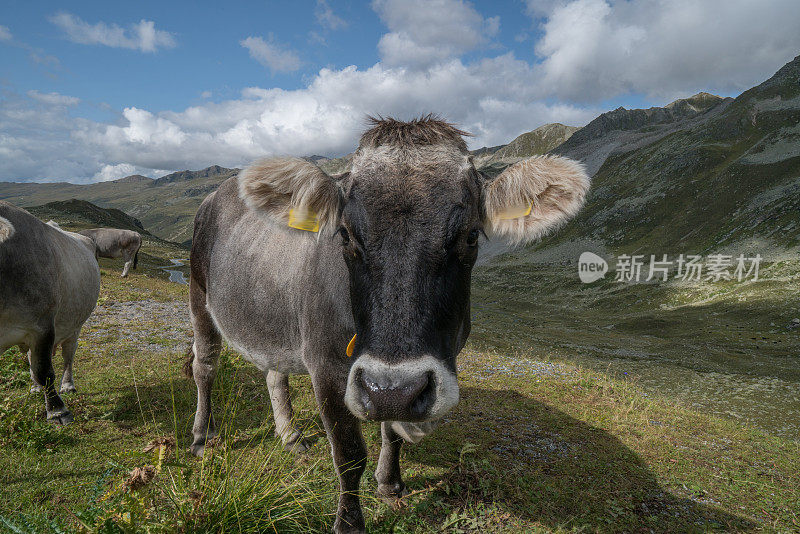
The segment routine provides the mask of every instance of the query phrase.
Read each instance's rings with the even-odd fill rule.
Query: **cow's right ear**
[[[336,224],[339,212],[340,194],[336,181],[314,164],[298,158],[271,158],[258,161],[241,172],[238,177],[240,196],[251,209],[283,224],[310,231],[321,231]]]

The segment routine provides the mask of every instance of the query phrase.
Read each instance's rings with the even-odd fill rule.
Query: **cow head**
[[[331,178],[313,164],[299,159],[268,159],[255,164],[240,175],[240,192],[250,207],[288,224],[292,217],[311,217],[322,239],[337,239],[349,273],[352,312],[357,336],[345,397],[346,406],[359,418],[371,420],[430,421],[438,419],[457,404],[459,396],[455,360],[465,342],[470,330],[470,280],[482,233],[517,245],[535,240],[572,217],[581,207],[590,182],[581,165],[561,157],[538,157],[519,162],[492,179],[476,171],[460,131],[447,123],[428,116],[415,121],[373,120],[373,127],[362,136],[349,173]]]

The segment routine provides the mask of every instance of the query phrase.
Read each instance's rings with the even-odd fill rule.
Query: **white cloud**
[[[529,3],[529,10],[535,17],[550,9],[543,25],[544,34],[535,46],[536,53],[543,58],[541,83],[546,92],[575,101],[597,101],[632,92],[659,98],[674,98],[702,90],[733,92],[747,88],[771,75],[776,65],[789,61],[800,51],[800,32],[796,23],[800,18],[800,3],[795,0],[776,0],[766,3],[743,0],[644,0],[637,2],[611,2],[604,0],[576,0],[562,4],[537,0]]]
[[[274,42],[274,38],[270,34],[268,42],[260,37],[255,37],[251,36],[241,41],[240,44],[249,51],[250,57],[254,59],[264,66],[268,68],[273,72],[291,72],[300,69],[301,62],[297,53]]]
[[[76,97],[62,95],[56,92],[46,93],[42,93],[36,90],[31,90],[26,93],[29,97],[37,101],[48,105],[59,106],[74,106],[80,103],[80,99]]]
[[[0,41],[9,41],[13,38],[12,34],[10,30],[7,26],[1,25],[0,26]]]
[[[366,114],[392,115],[403,119],[434,111],[476,135],[468,142],[473,148],[504,143],[523,132],[552,121],[581,126],[601,112],[598,102],[629,92],[644,93],[663,102],[703,89],[736,91],[763,81],[800,50],[792,22],[800,19],[793,1],[768,14],[741,0],[734,0],[735,14],[712,4],[673,0],[609,3],[602,0],[539,1],[534,16],[544,31],[535,43],[541,62],[523,62],[510,52],[470,62],[458,56],[486,44],[496,32],[497,20],[484,18],[468,4],[451,0],[432,3],[430,21],[422,20],[404,4],[381,0],[373,4],[390,29],[379,45],[385,47],[395,38],[410,43],[405,52],[381,49],[383,60],[367,68],[321,69],[298,89],[246,87],[238,97],[222,101],[201,100],[197,106],[157,113],[134,107],[125,108],[114,121],[104,123],[76,117],[69,96],[36,92],[25,94],[5,93],[0,102],[0,179],[92,181],[117,178],[134,172],[145,175],[210,165],[241,166],[261,156],[279,154],[310,155],[340,155],[354,150]],[[263,62],[270,68],[297,68],[301,60],[292,52],[258,37],[249,37],[251,55],[266,46]],[[428,50],[437,44],[445,52]]]
[[[142,19],[137,24],[131,24],[127,29],[115,24],[108,24],[102,21],[95,24],[91,24],[72,14],[62,12],[48,18],[51,22],[63,30],[71,41],[82,44],[96,44],[112,47],[138,50],[144,52],[155,52],[160,48],[171,48],[177,45],[173,36],[170,32],[155,29],[155,22]]]
[[[146,168],[124,163],[118,164],[109,164],[103,165],[101,169],[92,177],[91,182],[98,182],[115,180],[133,175],[140,175],[154,178],[162,176],[171,172],[171,170]]]
[[[288,91],[279,89],[245,88],[239,99],[209,102],[180,111],[155,114],[141,108],[126,108],[115,123],[107,124],[71,117],[64,106],[50,106],[43,115],[19,101],[0,102],[0,179],[69,179],[76,182],[114,179],[131,173],[128,164],[141,174],[154,174],[146,169],[169,169],[200,168],[213,164],[240,166],[265,155],[285,154],[304,155],[312,154],[339,155],[354,150],[367,113],[410,118],[433,110],[476,135],[470,146],[496,145],[544,123],[556,121],[581,125],[596,115],[598,110],[536,102],[530,89],[533,72],[528,64],[507,55],[470,64],[455,60],[424,71],[390,68],[379,63],[363,71],[353,66],[339,70],[323,69],[303,89]],[[17,124],[24,129],[12,131]]]
[[[347,21],[336,15],[326,0],[317,0],[317,4],[314,12],[317,22],[324,28],[330,30],[337,30],[346,28],[348,25]]]
[[[207,99],[212,97],[212,93],[213,92],[205,90],[207,91],[202,91],[200,95],[202,99]]]
[[[391,31],[383,36],[378,45],[383,63],[387,65],[423,68],[455,58],[485,43],[499,31],[499,17],[485,19],[468,3],[461,0],[374,0],[372,6]]]

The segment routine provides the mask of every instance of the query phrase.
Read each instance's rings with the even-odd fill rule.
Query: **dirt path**
[[[187,302],[181,301],[162,302],[146,299],[126,302],[107,302],[98,306],[85,325],[83,335],[87,340],[100,341],[108,336],[113,335],[118,343],[122,342],[143,350],[154,351],[161,351],[169,348],[166,343],[155,340],[172,340],[176,342],[190,342],[192,333]]]

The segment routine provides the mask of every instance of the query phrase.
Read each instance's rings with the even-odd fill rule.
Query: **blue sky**
[[[732,96],[765,79],[800,52],[800,3],[794,0],[689,2],[685,0],[545,0],[478,2],[455,0],[376,0],[371,2],[307,0],[291,2],[125,2],[5,2],[0,15],[0,180],[85,182],[117,178],[135,172],[150,175],[213,164],[242,165],[259,156],[277,153],[340,155],[353,150],[366,113],[408,117],[435,111],[476,134],[471,147],[499,144],[549,121],[582,125],[609,108],[657,106],[701,90]]]

